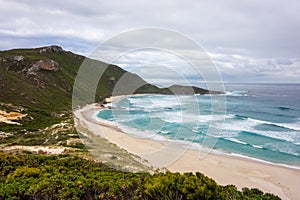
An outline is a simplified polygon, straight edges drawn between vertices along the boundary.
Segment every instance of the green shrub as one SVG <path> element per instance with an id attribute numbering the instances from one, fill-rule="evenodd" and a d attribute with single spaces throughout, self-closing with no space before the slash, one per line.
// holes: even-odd
<path id="1" fill-rule="evenodd" d="M 30 154 L 18 155 L 12 155 L 4 153 L 0 153 L 0 199 L 125 199 L 145 199 L 149 200 L 156 199 L 179 199 L 183 200 L 194 199 L 271 199 L 278 200 L 277 196 L 270 194 L 264 194 L 261 190 L 244 188 L 242 192 L 238 191 L 236 187 L 231 185 L 225 186 L 220 186 L 213 180 L 200 173 L 187 173 L 183 174 L 175 173 L 159 173 L 152 175 L 148 173 L 133 173 L 118 171 L 102 164 L 65 154 L 61 155 L 51 156 Z"/>

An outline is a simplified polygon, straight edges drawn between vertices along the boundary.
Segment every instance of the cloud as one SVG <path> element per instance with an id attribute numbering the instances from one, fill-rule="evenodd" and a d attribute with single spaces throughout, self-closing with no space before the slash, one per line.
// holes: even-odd
<path id="1" fill-rule="evenodd" d="M 138 74 L 148 82 L 157 85 L 166 87 L 175 84 L 190 85 L 194 85 L 198 81 L 203 81 L 203 77 L 201 75 L 201 70 L 191 64 L 182 58 L 171 52 L 167 52 L 162 50 L 152 49 L 143 49 L 138 51 L 129 52 L 119 57 L 118 59 L 114 60 L 114 64 L 116 64 L 127 70 L 132 72 Z"/>
<path id="2" fill-rule="evenodd" d="M 209 54 L 213 59 L 218 69 L 223 76 L 223 79 L 228 82 L 234 77 L 236 81 L 241 82 L 278 82 L 276 83 L 285 82 L 288 80 L 292 83 L 296 83 L 299 82 L 300 68 L 300 59 L 275 58 L 257 58 L 249 57 L 238 55 L 229 55 L 209 53 Z"/>
<path id="3" fill-rule="evenodd" d="M 88 55 L 96 45 L 121 32 L 142 27 L 160 27 L 178 31 L 191 38 L 213 55 L 217 66 L 226 81 L 241 81 L 247 79 L 251 81 L 270 81 L 279 80 L 285 82 L 296 81 L 299 67 L 299 52 L 300 42 L 299 38 L 300 32 L 300 16 L 298 10 L 300 3 L 296 0 L 291 0 L 287 3 L 283 0 L 267 0 L 263 1 L 255 0 L 236 1 L 232 0 L 201 1 L 193 0 L 186 2 L 175 0 L 167 0 L 156 3 L 144 0 L 129 0 L 125 2 L 115 0 L 107 1 L 100 1 L 88 0 L 84 1 L 58 0 L 49 1 L 41 0 L 14 0 L 8 1 L 0 0 L 0 35 L 1 39 L 0 49 L 6 49 L 22 47 L 29 47 L 47 45 L 52 43 L 60 45 L 69 50 Z M 159 41 L 169 45 L 178 45 L 181 41 L 171 37 L 167 40 Z M 134 43 L 141 43 L 145 38 L 136 37 L 134 41 L 128 41 Z M 147 39 L 155 41 L 155 37 Z"/>

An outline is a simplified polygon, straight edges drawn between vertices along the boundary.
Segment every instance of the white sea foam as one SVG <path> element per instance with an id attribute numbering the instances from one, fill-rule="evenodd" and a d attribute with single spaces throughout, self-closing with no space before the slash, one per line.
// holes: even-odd
<path id="1" fill-rule="evenodd" d="M 224 120 L 224 116 L 222 115 L 198 115 L 184 112 L 178 111 L 174 111 L 176 112 L 161 112 L 153 113 L 152 116 L 154 117 L 161 118 L 163 121 L 171 123 L 207 123 L 216 121 L 220 121 Z"/>
<path id="2" fill-rule="evenodd" d="M 183 118 L 182 112 L 178 111 L 174 112 L 161 112 L 153 113 L 153 115 L 151 116 L 159 118 L 164 121 L 166 122 L 173 123 L 182 123 L 183 121 L 182 116 Z"/>
<path id="3" fill-rule="evenodd" d="M 260 135 L 261 135 L 272 138 L 277 139 L 278 139 L 291 142 L 294 143 L 298 142 L 299 140 L 300 142 L 300 136 L 299 132 L 284 132 L 268 131 L 257 131 L 256 133 Z"/>
<path id="4" fill-rule="evenodd" d="M 247 120 L 245 121 L 237 122 L 227 123 L 223 125 L 223 127 L 225 130 L 236 131 L 241 131 L 250 132 L 267 137 L 292 142 L 300 141 L 300 136 L 299 132 L 293 131 L 272 131 L 260 130 L 256 130 L 255 127 L 262 123 L 258 123 L 258 121 L 255 121 Z"/>
<path id="5" fill-rule="evenodd" d="M 129 102 L 135 106 L 135 107 L 139 107 L 156 108 L 163 108 L 168 107 L 181 106 L 183 105 L 181 101 L 175 96 L 160 96 L 162 97 L 150 98 L 128 98 Z"/>
<path id="6" fill-rule="evenodd" d="M 300 170 L 300 166 L 298 166 L 288 165 L 280 163 L 276 163 L 268 161 L 267 161 L 260 159 L 247 156 L 241 154 L 233 153 L 229 153 L 229 155 L 236 157 L 238 157 L 252 160 L 260 162 L 269 164 L 274 165 L 281 166 L 294 169 Z"/>
<path id="7" fill-rule="evenodd" d="M 300 129 L 300 121 L 298 121 L 294 123 L 278 123 L 272 122 L 261 120 L 254 119 L 250 118 L 248 118 L 249 121 L 256 122 L 258 124 L 264 124 L 273 125 L 279 127 L 286 128 L 292 130 L 299 131 Z"/>
<path id="8" fill-rule="evenodd" d="M 163 134 L 168 134 L 170 132 L 166 131 L 158 131 Z"/>
<path id="9" fill-rule="evenodd" d="M 293 123 L 278 123 L 279 126 L 293 130 L 300 131 L 300 121 Z"/>
<path id="10" fill-rule="evenodd" d="M 273 151 L 275 151 L 291 155 L 298 156 L 299 156 L 299 154 L 296 149 L 295 149 L 290 145 L 283 143 L 269 143 L 264 145 L 266 146 L 266 147 Z"/>
<path id="11" fill-rule="evenodd" d="M 226 94 L 224 95 L 229 96 L 248 96 L 248 91 L 228 91 L 224 93 Z"/>
<path id="12" fill-rule="evenodd" d="M 271 138 L 283 140 L 291 142 L 295 142 L 300 141 L 300 135 L 298 131 L 278 131 L 258 130 L 254 128 L 257 126 L 263 124 L 268 124 L 275 125 L 279 126 L 281 124 L 266 121 L 253 119 L 252 118 L 248 118 L 245 120 L 241 120 L 231 121 L 223 124 L 223 130 L 226 131 L 241 131 L 250 132 Z"/>
<path id="13" fill-rule="evenodd" d="M 149 118 L 151 119 L 149 115 L 145 114 L 132 114 L 126 113 L 128 114 L 118 114 L 114 115 L 116 119 L 115 119 L 118 123 L 127 122 L 133 122 L 138 119 L 149 119 Z"/>
<path id="14" fill-rule="evenodd" d="M 263 147 L 258 145 L 252 145 L 254 148 L 263 149 Z"/>
<path id="15" fill-rule="evenodd" d="M 254 127 L 259 124 L 257 122 L 253 122 L 248 120 L 247 121 L 243 120 L 244 121 L 240 120 L 234 120 L 236 121 L 225 122 L 223 125 L 223 130 L 236 131 L 254 131 L 254 130 L 253 126 Z"/>
<path id="16" fill-rule="evenodd" d="M 127 134 L 134 136 L 139 138 L 150 139 L 161 141 L 165 141 L 169 139 L 157 134 L 154 132 L 145 130 L 141 130 L 137 129 L 122 125 L 118 124 L 117 126 L 124 132 Z"/>
<path id="17" fill-rule="evenodd" d="M 245 145 L 247 145 L 247 143 L 239 140 L 235 138 L 224 138 L 224 139 L 237 143 Z"/>
<path id="18" fill-rule="evenodd" d="M 195 128 L 194 129 L 193 127 L 192 132 L 198 133 L 198 131 L 199 131 L 197 127 Z"/>

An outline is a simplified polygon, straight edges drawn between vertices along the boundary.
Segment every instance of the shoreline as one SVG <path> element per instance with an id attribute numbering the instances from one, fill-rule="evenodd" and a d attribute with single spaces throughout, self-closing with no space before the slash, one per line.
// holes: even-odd
<path id="1" fill-rule="evenodd" d="M 75 116 L 91 131 L 100 136 L 105 138 L 110 142 L 147 161 L 152 166 L 158 168 L 164 167 L 172 172 L 200 172 L 209 177 L 214 179 L 217 183 L 223 185 L 234 184 L 240 189 L 244 187 L 255 187 L 265 192 L 273 193 L 279 196 L 283 199 L 297 199 L 298 189 L 297 185 L 300 179 L 300 170 L 295 168 L 274 163 L 275 164 L 240 156 L 233 155 L 229 155 L 225 153 L 205 153 L 204 157 L 200 159 L 200 151 L 193 149 L 183 149 L 179 142 L 154 140 L 150 138 L 143 138 L 125 133 L 118 127 L 101 120 L 101 122 L 92 116 L 102 108 L 94 104 L 90 104 L 78 110 L 74 111 Z M 118 100 L 123 97 L 117 97 Z"/>
<path id="2" fill-rule="evenodd" d="M 259 162 L 272 165 L 284 167 L 293 169 L 300 170 L 300 165 L 295 165 L 277 162 L 270 161 L 258 158 L 247 156 L 242 154 L 226 152 L 218 149 L 209 149 L 209 153 L 218 155 L 222 155 L 229 156 L 234 158 L 238 158 L 245 159 L 252 161 Z M 163 136 L 155 135 L 155 138 L 153 136 L 149 139 L 161 142 L 166 141 L 171 141 L 183 146 L 191 146 L 187 148 L 189 149 L 199 151 L 203 151 L 203 149 L 207 149 L 209 148 L 204 148 L 203 146 L 199 145 L 201 147 L 197 147 L 193 148 L 192 146 L 196 144 L 195 143 L 181 140 L 173 140 Z M 92 115 L 96 118 L 94 119 L 99 122 L 103 125 L 108 125 L 113 127 L 124 133 L 134 137 L 143 138 L 141 139 L 145 139 L 148 137 L 143 137 L 142 135 L 136 134 L 133 133 L 129 131 L 125 131 L 121 128 L 119 124 L 102 119 L 96 117 L 97 112 Z M 108 98 L 105 99 L 105 103 L 101 104 L 100 103 L 101 110 L 104 109 L 113 109 L 109 106 L 104 106 L 106 105 L 119 100 L 125 98 L 133 96 L 137 96 L 154 95 L 152 94 L 134 94 L 130 95 L 124 95 L 112 96 Z M 160 138 L 161 139 L 155 139 L 156 138 Z"/>
<path id="3" fill-rule="evenodd" d="M 151 138 L 143 137 L 140 135 L 127 132 L 123 130 L 123 129 L 113 122 L 107 121 L 96 117 L 97 111 L 93 116 L 97 122 L 98 122 L 103 126 L 107 126 L 118 131 L 119 131 L 132 137 L 136 137 L 142 139 L 147 139 L 152 140 L 163 143 L 171 142 L 175 143 L 182 148 L 186 148 L 188 150 L 200 151 L 204 152 L 208 151 L 208 154 L 210 154 L 222 156 L 226 156 L 238 159 L 243 159 L 248 160 L 253 162 L 257 162 L 265 164 L 277 166 L 291 169 L 300 170 L 300 166 L 274 162 L 261 159 L 240 154 L 235 153 L 231 153 L 225 152 L 219 149 L 210 149 L 207 147 L 203 147 L 199 144 L 191 142 L 180 140 L 175 140 L 169 139 L 163 136 L 159 136 L 159 135 L 154 138 L 154 137 Z M 100 109 L 99 110 L 99 111 L 103 109 L 109 109 L 105 107 Z M 197 145 L 200 147 L 191 147 L 195 145 Z"/>

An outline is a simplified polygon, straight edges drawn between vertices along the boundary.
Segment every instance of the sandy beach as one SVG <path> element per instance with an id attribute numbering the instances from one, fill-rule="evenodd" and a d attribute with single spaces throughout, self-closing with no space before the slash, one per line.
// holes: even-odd
<path id="1" fill-rule="evenodd" d="M 147 160 L 150 165 L 154 167 L 165 168 L 173 172 L 201 172 L 207 176 L 213 178 L 218 184 L 225 185 L 231 184 L 235 185 L 240 189 L 244 187 L 254 188 L 255 187 L 260 189 L 265 192 L 273 193 L 284 199 L 300 199 L 299 190 L 300 170 L 282 166 L 229 155 L 212 153 L 207 154 L 198 150 L 183 148 L 181 144 L 173 141 L 163 140 L 160 141 L 149 138 L 142 138 L 122 132 L 119 128 L 99 120 L 93 117 L 101 108 L 95 104 L 91 104 L 73 112 L 75 116 L 79 120 L 81 124 L 94 133 L 109 140 L 112 143 L 143 159 Z"/>

